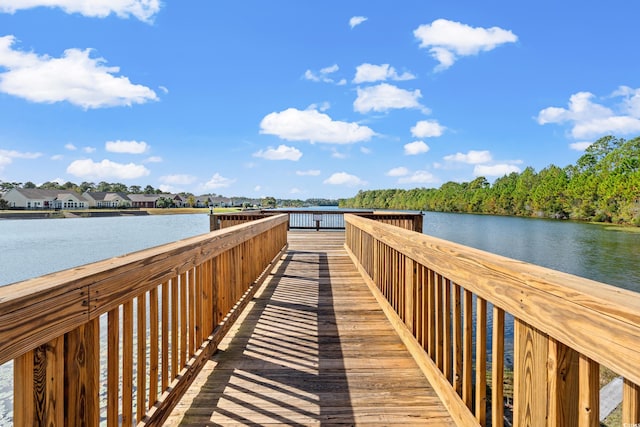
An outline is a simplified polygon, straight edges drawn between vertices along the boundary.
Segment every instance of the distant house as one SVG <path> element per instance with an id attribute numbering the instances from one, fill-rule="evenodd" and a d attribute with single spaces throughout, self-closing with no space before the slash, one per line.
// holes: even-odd
<path id="1" fill-rule="evenodd" d="M 159 207 L 158 202 L 160 198 L 173 200 L 174 205 L 177 207 L 184 207 L 185 202 L 180 195 L 168 194 L 129 194 L 128 197 L 131 202 L 131 206 L 135 208 L 154 208 Z"/>
<path id="2" fill-rule="evenodd" d="M 130 194 L 128 196 L 131 202 L 131 206 L 135 208 L 155 208 L 157 201 L 160 197 L 160 195 L 154 194 Z"/>
<path id="3" fill-rule="evenodd" d="M 86 192 L 82 195 L 88 202 L 90 207 L 101 208 L 127 208 L 132 206 L 132 203 L 128 195 L 124 193 L 110 192 Z"/>
<path id="4" fill-rule="evenodd" d="M 13 188 L 4 195 L 3 199 L 7 201 L 9 208 L 16 209 L 85 209 L 89 207 L 89 202 L 81 195 L 72 191 Z"/>
<path id="5" fill-rule="evenodd" d="M 201 208 L 207 207 L 214 206 L 214 202 L 212 196 L 208 195 L 203 195 L 196 198 L 194 207 Z"/>

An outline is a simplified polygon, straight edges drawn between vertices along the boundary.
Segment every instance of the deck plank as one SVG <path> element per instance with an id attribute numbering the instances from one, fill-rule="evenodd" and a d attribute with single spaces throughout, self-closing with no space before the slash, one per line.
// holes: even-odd
<path id="1" fill-rule="evenodd" d="M 312 425 L 343 424 L 454 425 L 450 416 L 393 329 L 343 249 L 344 234 L 339 232 L 290 232 L 288 251 L 276 266 L 272 274 L 235 324 L 165 424 L 171 426 L 251 425 Z"/>

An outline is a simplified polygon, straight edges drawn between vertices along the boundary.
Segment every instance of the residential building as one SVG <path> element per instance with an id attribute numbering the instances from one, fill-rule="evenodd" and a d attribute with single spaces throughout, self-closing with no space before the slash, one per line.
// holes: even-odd
<path id="1" fill-rule="evenodd" d="M 89 207 L 100 208 L 128 208 L 132 206 L 132 202 L 127 194 L 114 192 L 84 192 L 83 197 L 89 202 Z"/>
<path id="2" fill-rule="evenodd" d="M 90 203 L 81 195 L 73 191 L 65 190 L 51 190 L 33 189 L 13 188 L 3 195 L 3 199 L 7 201 L 9 208 L 16 209 L 44 209 L 48 210 L 63 209 L 87 209 Z"/>

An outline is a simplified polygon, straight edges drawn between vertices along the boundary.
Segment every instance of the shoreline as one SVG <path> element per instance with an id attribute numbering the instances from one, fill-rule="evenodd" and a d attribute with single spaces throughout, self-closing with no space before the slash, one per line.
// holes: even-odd
<path id="1" fill-rule="evenodd" d="M 0 220 L 31 219 L 54 219 L 77 218 L 116 217 L 120 216 L 124 217 L 133 216 L 163 215 L 186 214 L 210 214 L 210 208 L 144 208 L 142 209 L 94 209 L 72 210 L 4 210 L 0 211 Z M 215 208 L 213 212 L 235 212 L 241 210 L 236 208 Z"/>

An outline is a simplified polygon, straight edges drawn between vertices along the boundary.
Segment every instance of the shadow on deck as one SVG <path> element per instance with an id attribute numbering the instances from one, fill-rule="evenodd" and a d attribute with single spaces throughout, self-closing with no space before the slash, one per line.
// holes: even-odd
<path id="1" fill-rule="evenodd" d="M 289 233 L 289 248 L 267 280 L 173 412 L 166 425 L 201 426 L 205 425 L 260 424 L 310 425 L 375 423 L 388 424 L 454 425 L 450 416 L 387 319 L 343 248 L 344 233 L 334 232 L 308 233 Z"/>

